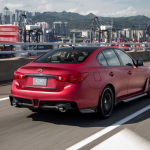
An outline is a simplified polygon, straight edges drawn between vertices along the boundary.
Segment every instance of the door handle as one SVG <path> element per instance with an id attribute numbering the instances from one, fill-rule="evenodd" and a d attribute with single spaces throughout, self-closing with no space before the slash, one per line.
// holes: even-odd
<path id="1" fill-rule="evenodd" d="M 130 71 L 128 71 L 128 74 L 131 75 L 133 73 Z"/>
<path id="2" fill-rule="evenodd" d="M 113 74 L 115 73 L 111 72 L 108 74 L 113 77 L 115 75 Z"/>

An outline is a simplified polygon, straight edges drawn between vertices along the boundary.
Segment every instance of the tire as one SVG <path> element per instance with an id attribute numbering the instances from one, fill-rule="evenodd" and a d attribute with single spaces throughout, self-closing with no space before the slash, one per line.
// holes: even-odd
<path id="1" fill-rule="evenodd" d="M 104 119 L 109 118 L 112 113 L 114 106 L 114 94 L 111 87 L 107 85 L 104 89 L 99 99 L 98 108 L 98 109 L 97 113 L 99 117 Z"/>
<path id="2" fill-rule="evenodd" d="M 147 96 L 150 97 L 150 76 L 149 78 L 149 83 L 148 87 Z"/>

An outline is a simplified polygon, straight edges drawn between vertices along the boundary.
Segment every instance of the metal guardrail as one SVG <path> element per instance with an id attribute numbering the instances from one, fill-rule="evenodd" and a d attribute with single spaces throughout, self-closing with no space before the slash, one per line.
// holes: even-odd
<path id="1" fill-rule="evenodd" d="M 53 49 L 45 50 L 37 50 L 37 46 L 52 45 L 61 45 L 76 46 L 97 46 L 102 47 L 106 46 L 119 45 L 117 46 L 121 49 L 126 49 L 132 51 L 136 51 L 136 49 L 138 49 L 144 51 L 148 50 L 149 49 L 150 51 L 150 47 L 146 47 L 149 45 L 150 45 L 150 41 L 149 43 L 128 43 L 130 42 L 124 43 L 51 43 L 53 42 L 45 43 L 23 43 L 19 42 L 21 43 L 0 43 L 0 45 L 12 45 L 16 46 L 14 45 L 32 46 L 36 46 L 36 50 L 23 50 L 7 51 L 0 51 L 0 54 L 8 54 L 23 53 L 34 53 L 47 52 Z M 132 47 L 121 47 L 124 45 L 132 45 Z M 140 47 L 136 47 L 136 45 L 140 45 Z"/>
<path id="2" fill-rule="evenodd" d="M 47 52 L 51 50 L 20 50 L 18 51 L 0 51 L 0 54 L 9 54 L 22 53 L 36 53 L 39 52 L 37 53 L 42 52 Z"/>
<path id="3" fill-rule="evenodd" d="M 65 44 L 70 45 L 86 45 L 84 44 L 89 45 L 96 45 L 94 44 L 99 45 L 103 45 L 104 44 L 108 45 L 113 44 L 118 44 L 116 45 L 120 44 L 118 45 L 123 44 L 133 45 L 136 44 L 134 45 L 139 44 L 146 44 L 150 45 L 150 42 L 144 43 L 140 43 L 136 42 L 134 43 L 128 42 L 114 43 L 102 43 L 104 42 L 98 43 L 56 43 L 52 42 L 38 43 L 27 43 L 19 42 L 17 43 L 0 43 L 0 45 L 67 45 Z"/>

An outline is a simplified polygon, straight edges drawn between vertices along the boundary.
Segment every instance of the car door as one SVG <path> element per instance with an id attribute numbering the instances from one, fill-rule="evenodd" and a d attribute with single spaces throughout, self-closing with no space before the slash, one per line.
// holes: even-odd
<path id="1" fill-rule="evenodd" d="M 103 55 L 103 56 L 107 63 L 107 65 L 102 65 L 102 61 L 99 60 L 99 61 L 101 65 L 104 69 L 108 78 L 112 83 L 115 89 L 116 99 L 117 100 L 118 98 L 123 96 L 127 94 L 127 89 L 128 77 L 126 75 L 126 70 L 124 66 L 121 66 L 121 63 L 118 58 L 113 49 L 104 49 L 106 50 L 102 50 L 102 51 L 99 55 L 99 57 Z"/>
<path id="2" fill-rule="evenodd" d="M 143 90 L 145 82 L 144 74 L 143 72 L 144 70 L 142 66 L 140 66 L 136 67 L 135 64 L 134 60 L 130 57 L 129 56 L 129 55 L 122 51 L 118 49 L 115 49 L 116 52 L 120 58 L 123 64 L 126 68 L 126 73 L 125 73 L 128 77 L 129 78 L 128 85 L 128 94 L 130 94 L 141 91 Z"/>

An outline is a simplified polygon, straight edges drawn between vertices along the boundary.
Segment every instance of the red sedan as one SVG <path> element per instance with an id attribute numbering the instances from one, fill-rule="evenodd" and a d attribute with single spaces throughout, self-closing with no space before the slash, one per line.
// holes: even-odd
<path id="1" fill-rule="evenodd" d="M 103 118 L 108 118 L 111 114 L 115 105 L 119 102 L 123 101 L 127 102 L 146 95 L 150 96 L 150 85 L 149 80 L 150 74 L 150 70 L 147 66 L 143 66 L 143 61 L 141 60 L 136 61 L 123 51 L 117 48 L 111 47 L 67 47 L 54 50 L 43 55 L 32 62 L 18 69 L 14 74 L 14 79 L 12 85 L 11 91 L 10 98 L 11 105 L 19 107 L 26 107 L 33 111 L 37 111 L 47 109 L 53 110 L 54 109 L 58 110 L 61 112 L 65 112 L 70 109 L 77 109 L 83 113 L 96 113 Z"/>

